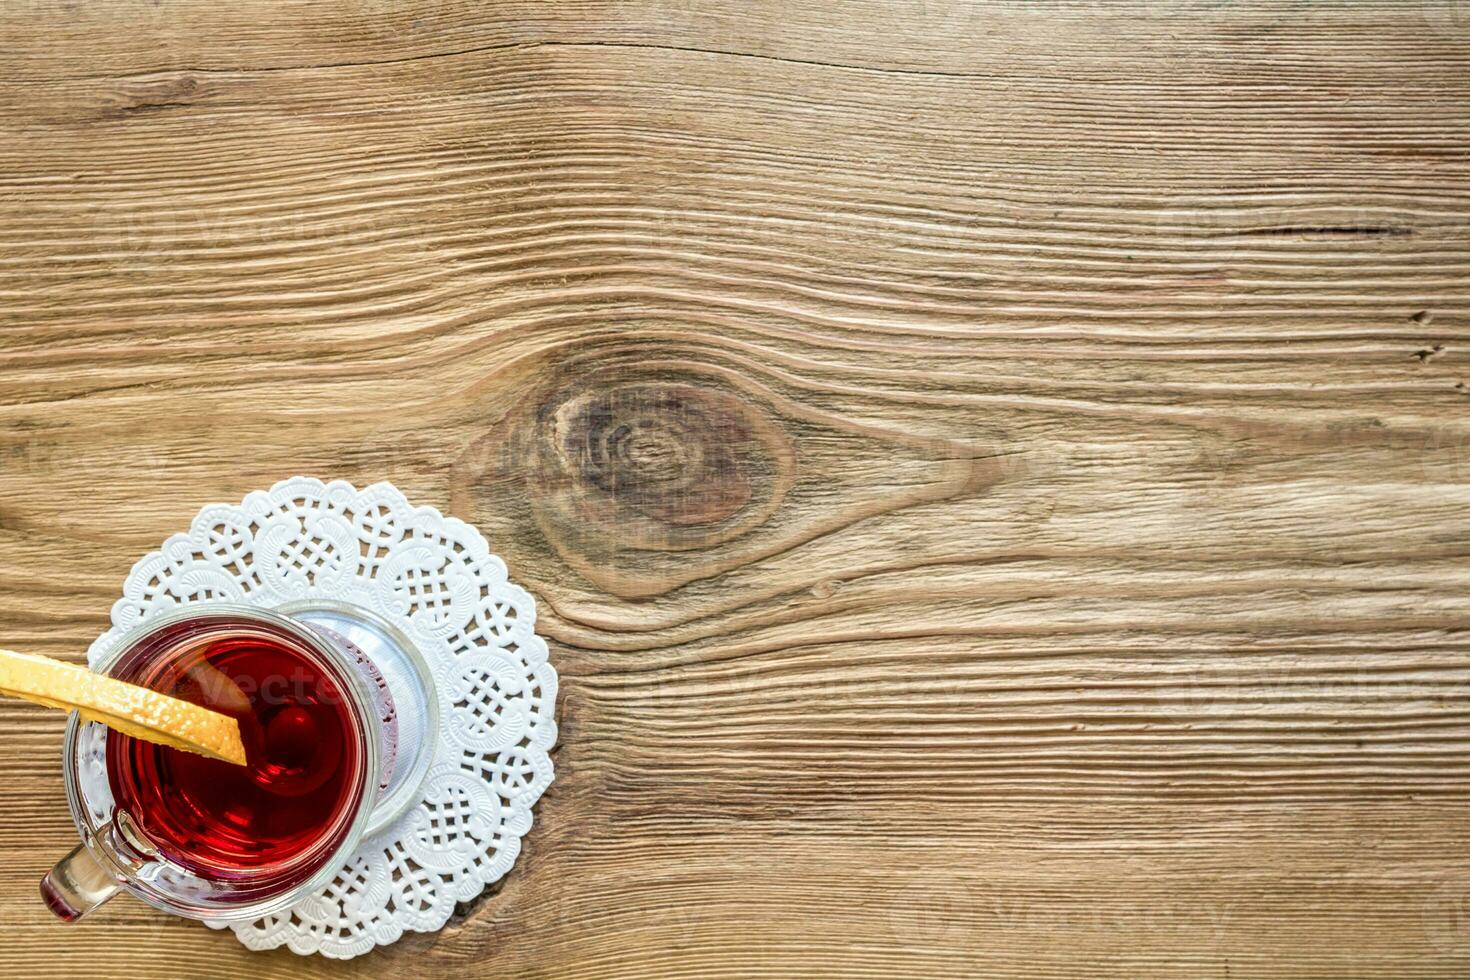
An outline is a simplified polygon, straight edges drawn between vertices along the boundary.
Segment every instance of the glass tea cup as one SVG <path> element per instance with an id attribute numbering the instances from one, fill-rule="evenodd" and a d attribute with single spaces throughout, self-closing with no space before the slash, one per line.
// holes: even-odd
<path id="1" fill-rule="evenodd" d="M 199 920 L 219 922 L 259 918 L 287 909 L 328 882 L 360 842 L 391 779 L 397 731 L 392 696 L 380 672 L 355 644 L 328 627 L 256 607 L 204 602 L 142 624 L 127 633 L 97 670 L 220 710 L 239 719 L 249 765 L 242 767 L 137 740 L 72 714 L 62 757 L 69 805 L 82 842 L 43 878 L 40 891 L 49 908 L 62 919 L 77 920 L 123 889 L 156 908 Z"/>

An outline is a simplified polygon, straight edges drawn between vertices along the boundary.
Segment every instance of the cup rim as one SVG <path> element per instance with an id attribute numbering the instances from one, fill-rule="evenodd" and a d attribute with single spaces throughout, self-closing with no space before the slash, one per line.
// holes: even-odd
<path id="1" fill-rule="evenodd" d="M 340 870 L 341 862 L 358 847 L 374 811 L 376 778 L 380 765 L 376 712 L 365 679 L 345 660 L 345 653 L 305 624 L 273 610 L 246 604 L 216 601 L 203 601 L 138 622 L 123 634 L 93 670 L 105 674 L 142 640 L 163 628 L 188 620 L 224 618 L 252 620 L 284 631 L 335 667 L 339 682 L 344 682 L 362 730 L 365 755 L 364 785 L 354 816 L 339 844 L 324 857 L 318 871 L 280 894 L 246 905 L 206 906 L 174 899 L 139 878 L 132 870 L 118 865 L 112 855 L 97 843 L 94 829 L 87 819 L 75 762 L 78 741 L 84 724 L 77 711 L 69 715 L 63 746 L 63 766 L 69 808 L 75 826 L 89 853 L 115 876 L 127 892 L 150 906 L 185 917 L 206 922 L 249 921 L 284 911 L 330 881 Z"/>
<path id="2" fill-rule="evenodd" d="M 273 612 L 293 619 L 302 614 L 319 613 L 338 614 L 381 632 L 402 651 L 403 659 L 423 693 L 422 716 L 412 719 L 420 731 L 416 756 L 411 760 L 405 758 L 401 740 L 392 764 L 395 780 L 401 771 L 406 774 L 396 789 L 378 796 L 373 818 L 364 832 L 364 837 L 370 838 L 385 830 L 421 799 L 422 789 L 434 762 L 435 749 L 440 739 L 440 709 L 433 672 L 419 644 L 397 626 L 376 612 L 363 606 L 337 599 L 310 597 L 270 607 Z M 399 733 L 402 740 L 408 704 L 399 702 Z M 373 652 L 364 650 L 369 659 L 374 659 Z"/>

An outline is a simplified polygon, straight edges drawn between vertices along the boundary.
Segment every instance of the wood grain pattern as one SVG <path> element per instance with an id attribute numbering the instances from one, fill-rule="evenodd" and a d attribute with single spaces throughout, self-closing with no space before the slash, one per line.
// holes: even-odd
<path id="1" fill-rule="evenodd" d="M 101 629 L 126 569 L 209 500 L 229 500 L 292 473 L 395 482 L 410 496 L 477 523 L 538 601 L 563 686 L 558 772 L 514 873 L 445 929 L 344 964 L 244 952 L 233 939 L 120 900 L 78 928 L 49 922 L 34 881 L 73 839 L 56 765 L 61 723 L 21 705 L 0 704 L 0 970 L 19 977 L 482 976 L 583 978 L 1464 976 L 1470 969 L 1470 571 L 1470 16 L 1455 2 L 989 3 L 943 0 L 338 3 L 13 2 L 0 8 L 0 638 L 16 648 L 75 658 Z"/>

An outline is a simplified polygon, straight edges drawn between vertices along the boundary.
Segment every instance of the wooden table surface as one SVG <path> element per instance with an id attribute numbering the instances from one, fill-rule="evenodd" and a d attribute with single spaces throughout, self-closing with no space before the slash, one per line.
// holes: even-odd
<path id="1" fill-rule="evenodd" d="M 0 974 L 17 977 L 1085 977 L 1463 977 L 1470 973 L 1470 52 L 1470 6 L 1431 2 L 980 3 L 957 0 L 661 0 L 657 2 L 9 2 L 0 8 L 0 630 L 5 645 L 79 660 L 133 563 L 209 501 L 228 501 L 293 473 L 395 483 L 411 497 L 476 523 L 532 593 L 562 681 L 557 775 L 513 873 L 444 928 L 346 963 L 246 952 L 233 938 L 120 899 L 78 927 L 52 922 L 34 894 L 39 874 L 74 842 L 57 762 L 63 720 L 18 702 L 0 705 Z"/>

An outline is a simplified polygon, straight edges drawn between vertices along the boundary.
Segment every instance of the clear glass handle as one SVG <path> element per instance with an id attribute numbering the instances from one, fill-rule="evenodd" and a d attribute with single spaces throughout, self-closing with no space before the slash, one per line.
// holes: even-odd
<path id="1" fill-rule="evenodd" d="M 102 866 L 83 844 L 78 846 L 52 868 L 41 880 L 40 892 L 49 909 L 60 918 L 69 922 L 79 919 L 108 900 L 120 890 L 121 884 L 110 871 Z"/>

